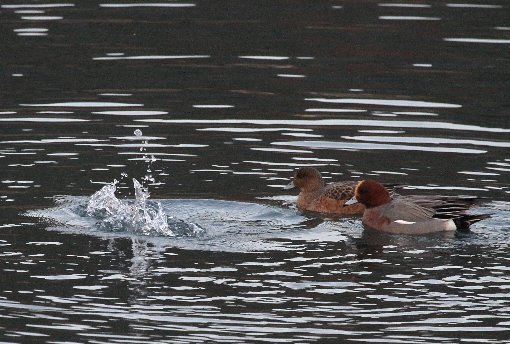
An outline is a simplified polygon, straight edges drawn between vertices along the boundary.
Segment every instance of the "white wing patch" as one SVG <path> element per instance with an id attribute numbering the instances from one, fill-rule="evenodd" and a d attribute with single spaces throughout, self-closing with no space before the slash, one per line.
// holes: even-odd
<path id="1" fill-rule="evenodd" d="M 414 224 L 417 222 L 413 222 L 402 220 L 396 220 L 393 222 L 400 224 L 404 224 L 409 225 Z"/>

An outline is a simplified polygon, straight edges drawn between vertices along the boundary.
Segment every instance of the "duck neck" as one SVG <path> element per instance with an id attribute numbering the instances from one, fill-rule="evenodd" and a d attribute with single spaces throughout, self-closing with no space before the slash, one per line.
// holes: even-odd
<path id="1" fill-rule="evenodd" d="M 300 208 L 305 208 L 319 197 L 321 193 L 321 189 L 319 187 L 318 189 L 312 190 L 303 190 L 299 193 L 297 201 L 297 206 Z"/>
<path id="2" fill-rule="evenodd" d="M 310 182 L 305 188 L 303 188 L 302 192 L 307 193 L 313 194 L 314 193 L 321 192 L 321 191 L 324 187 L 324 182 L 322 178 Z"/>

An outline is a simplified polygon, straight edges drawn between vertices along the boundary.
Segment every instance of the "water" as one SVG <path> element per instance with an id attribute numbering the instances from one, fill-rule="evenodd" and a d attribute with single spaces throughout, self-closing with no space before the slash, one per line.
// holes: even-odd
<path id="1" fill-rule="evenodd" d="M 509 53 L 509 6 L 506 1 L 397 3 L 368 1 L 304 2 L 244 1 L 227 3 L 200 1 L 121 2 L 79 1 L 61 3 L 14 1 L 0 3 L 0 211 L 0 343 L 72 343 L 315 342 L 420 342 L 433 343 L 472 342 L 501 343 L 510 339 L 509 259 L 510 189 Z M 363 231 L 359 218 L 333 218 L 300 213 L 293 205 L 296 196 L 281 191 L 297 166 L 316 166 L 328 181 L 370 177 L 389 183 L 405 183 L 404 193 L 484 196 L 484 204 L 470 211 L 493 216 L 474 225 L 471 233 L 405 237 Z"/>

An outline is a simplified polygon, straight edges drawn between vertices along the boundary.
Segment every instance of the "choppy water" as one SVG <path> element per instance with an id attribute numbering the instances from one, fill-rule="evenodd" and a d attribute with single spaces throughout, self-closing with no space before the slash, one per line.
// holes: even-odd
<path id="1" fill-rule="evenodd" d="M 0 342 L 77 343 L 308 342 L 473 342 L 502 343 L 510 338 L 509 248 L 510 212 L 510 130 L 508 94 L 510 89 L 510 44 L 509 3 L 500 0 L 474 3 L 433 1 L 403 3 L 346 1 L 135 2 L 103 1 L 46 2 L 2 1 L 0 5 L 0 212 Z M 297 166 L 317 166 L 328 180 L 375 178 L 385 182 L 406 184 L 405 193 L 473 194 L 487 199 L 474 213 L 492 213 L 492 217 L 475 224 L 471 233 L 410 237 L 364 232 L 359 218 L 332 218 L 300 213 L 293 205 L 295 196 L 281 191 Z"/>

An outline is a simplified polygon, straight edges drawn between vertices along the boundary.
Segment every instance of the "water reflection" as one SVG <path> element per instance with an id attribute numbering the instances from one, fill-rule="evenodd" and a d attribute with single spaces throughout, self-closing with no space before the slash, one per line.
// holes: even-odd
<path id="1" fill-rule="evenodd" d="M 444 41 L 450 42 L 469 43 L 493 44 L 510 44 L 510 40 L 508 39 L 498 39 L 478 38 L 444 38 Z"/>
<path id="2" fill-rule="evenodd" d="M 165 115 L 169 113 L 165 111 L 149 111 L 145 110 L 139 111 L 128 110 L 124 111 L 103 111 L 93 112 L 93 114 L 106 115 L 127 116 L 150 116 Z"/>
<path id="3" fill-rule="evenodd" d="M 468 8 L 477 9 L 500 9 L 504 7 L 500 5 L 490 4 L 482 4 L 462 3 L 447 3 L 446 6 L 450 8 L 465 8 L 470 9 Z"/>
<path id="4" fill-rule="evenodd" d="M 235 106 L 231 105 L 219 105 L 221 104 L 216 105 L 208 104 L 210 105 L 203 104 L 201 105 L 193 105 L 194 108 L 211 109 L 223 109 L 232 108 Z"/>
<path id="5" fill-rule="evenodd" d="M 7 117 L 1 117 L 0 122 L 24 122 L 47 123 L 59 123 L 88 122 L 90 121 L 85 119 L 71 118 L 64 118 L 42 117 L 15 117 L 11 118 Z"/>
<path id="6" fill-rule="evenodd" d="M 346 109 L 328 108 L 308 108 L 304 111 L 307 112 L 315 112 L 334 113 L 358 113 L 367 112 L 367 110 L 359 109 Z"/>
<path id="7" fill-rule="evenodd" d="M 48 29 L 44 28 L 21 28 L 19 29 L 14 29 L 14 32 L 16 32 L 18 36 L 47 36 L 48 32 Z"/>
<path id="8" fill-rule="evenodd" d="M 423 4 L 403 3 L 381 3 L 377 5 L 381 7 L 387 7 L 406 8 L 430 8 L 433 6 L 431 5 L 427 4 Z"/>
<path id="9" fill-rule="evenodd" d="M 269 60 L 278 61 L 289 60 L 290 58 L 286 56 L 266 56 L 262 55 L 256 56 L 258 55 L 253 55 L 251 56 L 239 56 L 240 59 L 259 60 Z"/>
<path id="10" fill-rule="evenodd" d="M 158 55 L 136 56 L 123 56 L 123 54 L 114 54 L 116 55 L 111 54 L 110 56 L 98 57 L 94 57 L 93 60 L 101 61 L 122 60 L 164 60 L 187 59 L 206 59 L 211 57 L 208 55 Z"/>
<path id="11" fill-rule="evenodd" d="M 317 149 L 341 149 L 364 150 L 392 150 L 415 151 L 449 153 L 468 154 L 483 154 L 488 152 L 485 150 L 449 147 L 433 147 L 429 146 L 407 145 L 392 144 L 372 143 L 369 144 L 365 143 L 360 143 L 345 141 L 311 141 L 298 141 L 276 142 L 271 143 L 274 145 L 279 145 L 299 147 L 305 147 Z"/>
<path id="12" fill-rule="evenodd" d="M 350 104 L 370 105 L 387 106 L 405 107 L 420 108 L 424 107 L 429 108 L 458 108 L 463 107 L 458 104 L 454 104 L 431 102 L 424 101 L 388 99 L 370 99 L 358 98 L 360 99 L 352 98 L 340 98 L 336 99 L 330 98 L 307 98 L 304 100 L 311 101 L 315 101 L 323 103 Z"/>
<path id="13" fill-rule="evenodd" d="M 36 21 L 45 21 L 62 20 L 63 18 L 63 16 L 45 16 L 41 15 L 35 16 L 37 15 L 33 15 L 31 16 L 21 16 L 22 21 L 23 20 Z"/>
<path id="14" fill-rule="evenodd" d="M 301 74 L 277 74 L 278 77 L 285 78 L 306 78 L 306 76 Z"/>
<path id="15" fill-rule="evenodd" d="M 130 8 L 145 7 L 168 8 L 178 8 L 193 7 L 197 5 L 193 3 L 117 3 L 113 4 L 109 3 L 107 4 L 99 4 L 100 7 L 105 8 Z"/>
<path id="16" fill-rule="evenodd" d="M 404 143 L 433 144 L 452 144 L 473 145 L 478 146 L 501 147 L 510 147 L 510 142 L 501 142 L 491 141 L 473 140 L 457 139 L 453 139 L 434 137 L 411 137 L 401 136 L 397 137 L 391 136 L 343 136 L 344 139 L 359 141 L 376 142 Z"/>
<path id="17" fill-rule="evenodd" d="M 380 16 L 379 19 L 382 20 L 404 21 L 438 21 L 442 19 L 438 17 L 413 16 Z"/>
<path id="18" fill-rule="evenodd" d="M 282 245 L 297 248 L 292 254 L 283 250 L 276 261 L 273 255 L 237 253 L 205 254 L 201 251 L 173 249 L 168 246 L 138 239 L 111 239 L 101 250 L 80 252 L 72 251 L 72 243 L 61 243 L 62 248 L 74 253 L 66 255 L 72 270 L 66 274 L 40 275 L 32 272 L 37 266 L 28 264 L 28 272 L 34 279 L 42 281 L 40 288 L 47 288 L 44 282 L 59 283 L 74 281 L 74 295 L 36 293 L 35 298 L 45 302 L 44 306 L 26 299 L 18 301 L 5 300 L 0 302 L 3 308 L 29 317 L 27 329 L 19 332 L 44 335 L 56 330 L 83 337 L 130 340 L 152 340 L 154 335 L 118 335 L 103 331 L 112 329 L 118 321 L 125 321 L 140 329 L 157 331 L 171 340 L 201 340 L 205 338 L 217 338 L 219 342 L 252 339 L 278 340 L 275 333 L 288 335 L 288 342 L 305 342 L 338 336 L 361 339 L 368 331 L 353 331 L 352 326 L 370 326 L 370 334 L 383 339 L 395 332 L 406 341 L 417 338 L 411 330 L 426 331 L 431 328 L 442 333 L 453 331 L 478 338 L 472 327 L 488 329 L 489 333 L 507 332 L 504 307 L 507 303 L 501 289 L 510 281 L 504 274 L 504 264 L 498 262 L 487 269 L 479 259 L 484 255 L 494 255 L 499 248 L 469 255 L 470 263 L 466 266 L 465 246 L 473 243 L 468 237 L 463 244 L 453 239 L 440 236 L 413 238 L 365 232 L 360 236 L 347 228 L 340 230 L 336 221 L 321 222 L 313 231 L 287 231 L 277 234 Z M 112 266 L 91 276 L 80 271 L 92 262 L 97 263 L 109 261 Z M 211 204 L 212 208 L 227 210 L 220 216 L 229 216 L 232 210 L 251 209 L 230 203 L 228 209 Z M 404 261 L 409 269 L 396 272 L 394 268 Z M 445 338 L 429 336 L 430 341 L 444 342 Z M 187 258 L 196 261 L 193 266 L 186 264 Z M 486 311 L 491 311 L 491 319 L 484 317 Z M 180 206 L 181 202 L 173 201 L 172 206 Z M 374 310 L 374 302 L 381 306 Z M 229 330 L 228 339 L 223 335 Z M 291 310 L 299 305 L 299 311 Z M 117 264 L 126 266 L 119 269 Z"/>
<path id="19" fill-rule="evenodd" d="M 388 127 L 403 128 L 440 129 L 464 131 L 472 131 L 498 133 L 509 133 L 510 129 L 504 128 L 497 128 L 468 125 L 444 122 L 426 122 L 418 121 L 396 120 L 391 121 L 373 120 L 339 119 L 296 120 L 270 120 L 248 119 L 205 119 L 201 120 L 189 119 L 141 119 L 134 121 L 145 123 L 190 124 L 242 124 L 267 126 L 276 125 L 289 125 L 305 127 L 320 126 L 345 126 L 368 127 Z"/>
<path id="20" fill-rule="evenodd" d="M 0 8 L 10 9 L 27 8 L 55 8 L 74 7 L 75 5 L 76 4 L 68 3 L 56 3 L 52 4 L 1 4 Z"/>
<path id="21" fill-rule="evenodd" d="M 140 107 L 144 104 L 121 103 L 117 102 L 107 102 L 85 101 L 81 102 L 77 101 L 78 102 L 67 102 L 34 104 L 20 104 L 20 106 L 33 107 L 70 107 L 85 108 L 108 107 Z"/>
<path id="22" fill-rule="evenodd" d="M 509 204 L 508 111 L 508 5 L 501 0 L 488 3 L 390 2 L 273 2 L 265 7 L 256 2 L 139 1 L 51 3 L 1 2 L 2 67 L 5 71 L 0 90 L 0 201 L 3 210 L 0 226 L 1 342 L 127 342 L 196 343 L 269 342 L 296 343 L 357 341 L 450 343 L 458 341 L 499 343 L 509 340 L 508 255 Z M 358 218 L 332 218 L 300 213 L 294 206 L 296 197 L 280 190 L 298 166 L 319 166 L 327 180 L 374 178 L 406 185 L 402 193 L 485 196 L 486 203 L 470 212 L 493 215 L 473 226 L 472 233 L 411 238 L 364 231 Z M 126 176 L 143 178 L 165 215 L 204 227 L 202 235 L 141 235 L 140 227 L 110 231 L 105 223 L 82 213 L 92 195 L 117 177 L 117 199 L 129 202 L 136 198 Z M 131 134 L 141 127 L 144 135 Z"/>

